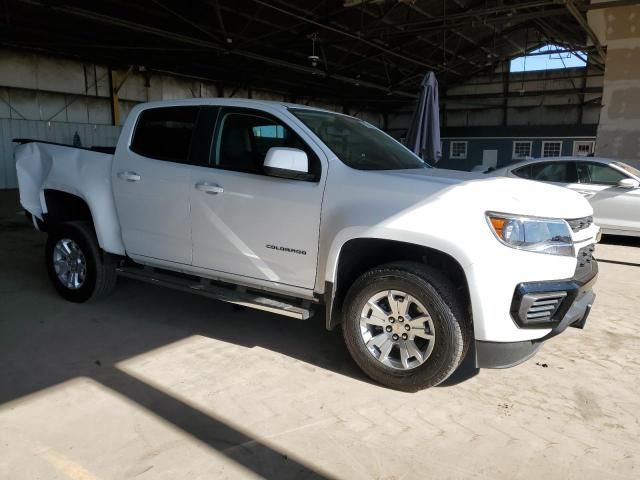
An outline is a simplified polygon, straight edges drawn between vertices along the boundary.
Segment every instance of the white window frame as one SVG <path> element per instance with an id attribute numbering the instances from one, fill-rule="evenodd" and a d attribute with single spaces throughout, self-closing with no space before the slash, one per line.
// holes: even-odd
<path id="1" fill-rule="evenodd" d="M 562 156 L 563 141 L 559 140 L 554 140 L 550 141 L 543 141 L 542 143 L 541 158 L 556 158 Z M 559 154 L 556 156 L 546 156 L 545 153 L 545 146 L 552 144 L 559 144 L 560 148 L 559 149 Z"/>
<path id="2" fill-rule="evenodd" d="M 468 141 L 450 141 L 449 156 L 449 158 L 454 159 L 466 159 L 468 154 Z M 453 153 L 453 148 L 454 144 L 464 144 L 464 155 L 458 155 L 454 156 Z"/>
<path id="3" fill-rule="evenodd" d="M 586 141 L 582 140 L 576 140 L 573 142 L 573 146 L 572 153 L 573 151 L 573 156 L 587 156 L 589 155 L 580 154 L 578 151 L 578 146 L 583 145 L 589 145 L 590 147 L 590 154 L 593 154 L 595 151 L 595 141 L 591 140 Z"/>
<path id="4" fill-rule="evenodd" d="M 532 157 L 532 141 L 530 141 L 514 140 L 512 146 L 512 159 L 517 160 L 521 160 Z M 525 156 L 517 156 L 516 153 L 516 145 L 518 144 L 528 144 L 529 148 L 529 154 Z"/>

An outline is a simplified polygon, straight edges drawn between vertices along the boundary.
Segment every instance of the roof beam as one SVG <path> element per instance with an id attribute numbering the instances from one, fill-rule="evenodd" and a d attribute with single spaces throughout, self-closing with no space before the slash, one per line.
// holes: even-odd
<path id="1" fill-rule="evenodd" d="M 496 55 L 490 65 L 484 65 L 477 69 L 472 71 L 472 75 L 482 71 L 486 69 L 491 66 L 495 65 L 500 62 L 512 57 L 512 54 L 505 54 L 507 55 L 498 56 Z M 521 23 L 517 23 L 509 27 L 502 29 L 501 31 L 503 35 L 523 29 L 524 27 Z M 483 37 L 477 41 L 477 45 L 482 45 L 493 40 L 495 34 L 490 34 L 484 37 Z M 477 46 L 472 46 L 467 49 L 463 50 L 469 52 L 477 50 Z M 454 67 L 458 66 L 458 64 L 454 64 Z M 467 78 L 469 78 L 469 74 L 467 74 Z"/>
<path id="2" fill-rule="evenodd" d="M 544 19 L 537 19 L 534 23 L 534 27 L 549 41 L 557 45 L 566 46 L 570 44 L 559 39 L 555 34 L 552 26 L 548 25 Z M 587 57 L 582 59 L 587 63 L 589 63 L 597 68 L 602 69 L 604 64 L 602 60 L 593 55 L 587 55 Z M 584 50 L 589 50 L 586 46 Z M 581 58 L 579 54 L 577 56 Z"/>
<path id="3" fill-rule="evenodd" d="M 580 11 L 573 0 L 565 0 L 565 5 L 568 10 L 585 32 L 595 47 L 598 54 L 601 58 L 604 62 L 606 58 L 606 53 L 603 47 L 594 31 L 592 30 L 583 14 Z"/>
<path id="4" fill-rule="evenodd" d="M 466 20 L 465 25 L 475 20 L 476 17 L 503 13 L 508 15 L 520 10 L 543 7 L 557 6 L 557 1 L 551 0 L 539 1 L 519 2 L 515 4 L 504 5 L 500 6 L 480 9 L 470 9 L 463 12 L 436 17 L 432 15 L 423 13 L 423 15 L 430 19 L 404 23 L 403 27 L 432 27 L 434 26 L 446 28 L 451 25 L 446 25 L 447 22 L 452 22 L 458 20 Z M 379 28 L 363 31 L 368 34 L 370 31 L 379 30 Z M 515 15 L 508 18 L 516 17 Z"/>
<path id="5" fill-rule="evenodd" d="M 502 35 L 495 25 L 491 24 L 483 23 L 480 15 L 474 17 L 480 21 L 480 25 L 491 29 L 494 33 L 494 34 L 499 36 L 505 40 L 509 43 L 518 51 L 524 52 L 524 49 L 518 44 L 514 41 L 508 36 Z M 454 0 L 456 4 L 463 9 L 467 8 L 461 0 Z"/>
<path id="6" fill-rule="evenodd" d="M 18 0 L 24 3 L 45 8 L 107 24 L 139 32 L 143 32 L 184 43 L 200 46 L 213 50 L 267 63 L 288 69 L 304 73 L 316 75 L 337 80 L 342 82 L 382 91 L 389 92 L 388 86 L 375 83 L 342 75 L 331 75 L 319 69 L 243 50 L 228 50 L 224 45 L 138 23 L 75 7 L 59 4 L 50 4 L 44 1 L 32 0 Z M 401 96 L 414 97 L 415 93 L 395 90 L 390 93 Z"/>
<path id="7" fill-rule="evenodd" d="M 233 12 L 233 9 L 229 7 L 223 7 L 219 7 L 224 11 L 233 13 L 243 18 L 252 19 L 257 22 L 278 30 L 292 33 L 301 26 L 309 24 L 305 21 L 296 23 L 292 26 L 281 29 L 279 25 L 263 18 L 254 17 L 250 14 L 242 12 Z M 384 52 L 374 55 L 369 55 L 358 52 L 352 49 L 331 43 L 331 48 L 347 53 L 347 56 L 354 55 L 360 57 L 361 61 L 371 60 L 380 63 L 383 67 L 385 62 L 378 57 L 384 55 Z M 345 70 L 341 68 L 335 68 L 333 73 L 338 73 Z M 370 72 L 366 73 L 375 78 L 382 78 Z M 245 45 L 244 43 L 236 47 L 229 47 L 242 49 Z M 335 16 L 335 14 L 329 14 L 329 18 Z M 328 60 L 324 57 L 325 65 Z M 344 63 L 341 60 L 337 65 Z M 304 59 L 308 58 L 305 54 Z M 302 33 L 300 36 L 304 36 Z"/>
<path id="8" fill-rule="evenodd" d="M 560 7 L 523 13 L 516 15 L 506 15 L 484 18 L 482 24 L 510 24 L 515 22 L 522 23 L 526 21 L 541 18 L 564 16 L 569 16 L 567 11 L 564 7 Z M 402 32 L 393 33 L 387 36 L 394 38 L 428 32 L 448 31 L 476 26 L 478 20 L 472 19 L 464 19 L 454 23 L 440 22 L 432 22 L 428 24 L 416 26 L 410 29 L 406 29 Z M 409 24 L 401 24 L 406 27 Z"/>
<path id="9" fill-rule="evenodd" d="M 252 0 L 253 2 L 288 16 L 301 20 L 318 27 L 358 41 L 375 48 L 394 57 L 404 60 L 410 63 L 431 69 L 438 69 L 433 65 L 420 60 L 397 52 L 391 49 L 377 41 L 370 40 L 358 34 L 354 34 L 348 31 L 316 21 L 312 19 L 280 7 L 263 0 Z"/>
<path id="10" fill-rule="evenodd" d="M 523 97 L 552 96 L 578 94 L 598 94 L 602 93 L 602 87 L 589 87 L 585 88 L 546 89 L 545 90 L 529 91 L 522 92 L 518 91 L 487 93 L 478 94 L 474 93 L 470 94 L 450 94 L 441 95 L 440 99 L 445 102 L 449 100 L 459 100 L 487 98 L 504 98 L 505 96 L 510 98 Z"/>
<path id="11" fill-rule="evenodd" d="M 454 34 L 468 42 L 480 48 L 488 54 L 493 55 L 493 53 L 488 48 L 478 45 L 474 39 L 463 33 L 457 30 L 452 28 L 451 31 Z M 431 19 L 435 17 L 412 3 L 408 4 L 409 8 L 419 13 L 424 17 Z M 443 18 L 447 18 L 446 14 Z M 465 58 L 464 56 L 460 58 Z M 478 66 L 477 64 L 474 66 Z"/>
<path id="12" fill-rule="evenodd" d="M 464 60 L 468 60 L 466 57 L 459 55 L 454 51 L 443 46 L 438 43 L 433 41 L 426 37 L 417 34 L 416 39 L 434 47 L 444 50 L 445 52 L 463 59 Z M 383 17 L 379 21 L 393 28 L 398 31 L 402 31 L 405 29 L 401 26 Z M 365 5 L 359 10 L 377 19 L 377 16 L 372 12 Z M 412 4 L 407 4 L 407 7 L 410 8 L 415 9 L 415 6 Z M 477 64 L 473 61 L 469 61 L 470 64 L 477 66 Z M 402 45 L 396 48 L 402 48 L 405 46 Z M 455 73 L 460 73 L 456 72 L 452 72 Z"/>

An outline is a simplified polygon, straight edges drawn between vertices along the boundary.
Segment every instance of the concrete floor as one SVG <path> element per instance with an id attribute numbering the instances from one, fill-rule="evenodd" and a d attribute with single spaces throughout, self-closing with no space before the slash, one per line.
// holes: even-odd
<path id="1" fill-rule="evenodd" d="M 503 478 L 622 479 L 637 478 L 640 465 L 640 323 L 638 319 L 640 272 L 640 242 L 612 242 L 597 247 L 601 268 L 597 301 L 585 331 L 572 329 L 548 343 L 532 361 L 509 370 L 483 370 L 469 379 L 468 371 L 457 374 L 448 385 L 413 394 L 395 392 L 370 383 L 350 361 L 338 333 L 324 332 L 321 318 L 300 322 L 253 311 L 237 311 L 225 304 L 122 279 L 113 295 L 95 304 L 75 305 L 61 300 L 50 287 L 42 264 L 44 236 L 30 229 L 19 215 L 15 192 L 0 192 L 0 478 L 81 480 L 139 478 L 160 479 L 237 478 L 331 478 L 348 479 Z"/>

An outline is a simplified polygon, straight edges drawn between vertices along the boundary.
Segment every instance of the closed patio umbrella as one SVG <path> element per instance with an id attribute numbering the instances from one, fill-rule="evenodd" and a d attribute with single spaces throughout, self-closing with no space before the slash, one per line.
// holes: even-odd
<path id="1" fill-rule="evenodd" d="M 439 108 L 438 83 L 434 73 L 430 71 L 425 76 L 421 84 L 421 89 L 413 116 L 411 124 L 408 130 L 405 145 L 417 155 L 427 162 L 433 165 L 437 163 L 441 158 Z"/>

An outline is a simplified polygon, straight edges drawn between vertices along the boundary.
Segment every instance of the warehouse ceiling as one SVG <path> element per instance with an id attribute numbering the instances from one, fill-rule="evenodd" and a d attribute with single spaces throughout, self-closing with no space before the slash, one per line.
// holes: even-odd
<path id="1" fill-rule="evenodd" d="M 454 85 L 482 72 L 491 71 L 502 61 L 549 43 L 588 53 L 589 61 L 597 67 L 604 63 L 602 47 L 593 44 L 585 18 L 587 10 L 604 5 L 575 0 L 557 1 L 459 0 L 203 0 L 199 1 L 159 0 L 138 1 L 108 0 L 93 2 L 66 0 L 5 0 L 1 12 L 0 42 L 6 46 L 30 49 L 107 64 L 115 68 L 135 67 L 198 77 L 236 88 L 268 88 L 285 93 L 295 99 L 312 97 L 334 100 L 350 104 L 398 104 L 414 98 L 424 72 L 434 70 L 442 86 Z"/>

